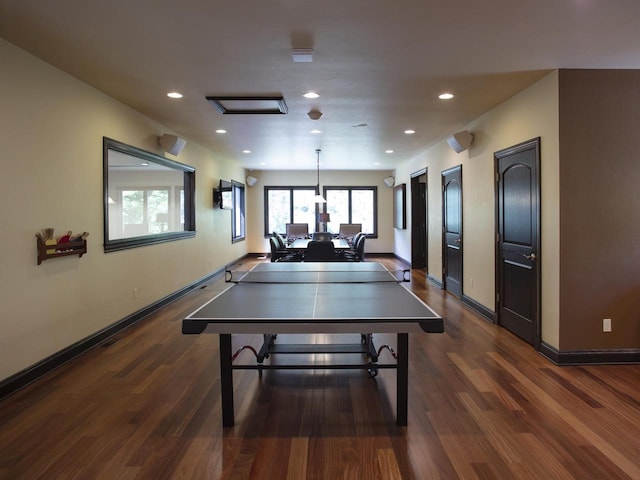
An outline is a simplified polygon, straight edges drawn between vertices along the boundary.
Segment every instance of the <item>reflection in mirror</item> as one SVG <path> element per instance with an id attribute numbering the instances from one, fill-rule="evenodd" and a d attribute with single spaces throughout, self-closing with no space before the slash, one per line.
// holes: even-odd
<path id="1" fill-rule="evenodd" d="M 104 142 L 105 251 L 110 251 L 190 237 L 195 235 L 194 193 L 195 179 L 195 172 L 193 168 L 105 137 Z"/>

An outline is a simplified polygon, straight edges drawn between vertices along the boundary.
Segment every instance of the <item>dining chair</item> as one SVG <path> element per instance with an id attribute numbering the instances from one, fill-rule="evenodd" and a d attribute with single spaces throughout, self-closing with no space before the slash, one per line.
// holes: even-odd
<path id="1" fill-rule="evenodd" d="M 359 233 L 354 236 L 354 243 L 352 249 L 346 251 L 342 253 L 343 259 L 347 261 L 359 262 L 364 261 L 365 255 L 364 251 L 365 245 L 366 235 L 361 233 Z"/>
<path id="2" fill-rule="evenodd" d="M 304 253 L 304 262 L 317 262 L 338 261 L 340 260 L 335 251 L 334 245 L 332 241 L 321 241 L 311 240 L 308 245 Z"/>
<path id="3" fill-rule="evenodd" d="M 302 256 L 300 252 L 291 251 L 287 249 L 285 244 L 283 240 L 277 234 L 269 238 L 271 251 L 271 262 L 281 262 L 285 261 L 290 262 L 297 262 L 302 261 Z"/>
<path id="4" fill-rule="evenodd" d="M 365 247 L 366 235 L 362 234 L 358 239 L 358 243 L 356 246 L 356 253 L 357 261 L 363 262 L 365 259 Z"/>
<path id="5" fill-rule="evenodd" d="M 312 236 L 313 240 L 322 241 L 331 241 L 333 238 L 333 234 L 330 232 L 314 232 Z"/>
<path id="6" fill-rule="evenodd" d="M 341 238 L 346 239 L 349 243 L 353 245 L 353 237 L 358 233 L 362 231 L 362 223 L 340 223 L 339 228 L 338 237 Z"/>
<path id="7" fill-rule="evenodd" d="M 299 238 L 309 238 L 309 225 L 306 223 L 287 223 L 286 226 L 286 237 L 288 241 L 292 241 Z"/>
<path id="8" fill-rule="evenodd" d="M 271 262 L 275 262 L 282 257 L 288 253 L 285 247 L 279 245 L 277 237 L 273 236 L 269 238 L 271 252 L 271 256 L 270 258 Z"/>

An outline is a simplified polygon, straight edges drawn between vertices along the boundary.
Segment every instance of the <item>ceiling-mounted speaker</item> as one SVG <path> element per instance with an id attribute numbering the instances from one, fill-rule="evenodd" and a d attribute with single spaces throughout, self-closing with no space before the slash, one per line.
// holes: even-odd
<path id="1" fill-rule="evenodd" d="M 386 186 L 390 188 L 394 186 L 395 180 L 393 176 L 388 176 L 390 177 L 386 177 L 383 181 L 384 182 Z"/>
<path id="2" fill-rule="evenodd" d="M 473 135 L 469 131 L 465 130 L 460 132 L 455 133 L 447 139 L 447 142 L 452 149 L 457 153 L 460 153 L 465 150 L 469 148 L 473 141 Z"/>
<path id="3" fill-rule="evenodd" d="M 177 156 L 182 150 L 186 144 L 186 140 L 175 135 L 168 134 L 164 134 L 158 139 L 159 143 L 165 152 L 172 154 Z"/>
<path id="4" fill-rule="evenodd" d="M 258 180 L 257 178 L 250 175 L 246 177 L 247 186 L 252 187 L 256 184 Z"/>

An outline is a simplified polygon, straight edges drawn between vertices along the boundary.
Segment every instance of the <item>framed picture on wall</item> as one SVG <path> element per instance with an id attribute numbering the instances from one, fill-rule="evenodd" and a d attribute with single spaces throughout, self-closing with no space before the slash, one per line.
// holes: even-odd
<path id="1" fill-rule="evenodd" d="M 394 187 L 393 207 L 394 217 L 394 228 L 399 229 L 406 229 L 406 184 L 404 183 L 398 185 Z"/>

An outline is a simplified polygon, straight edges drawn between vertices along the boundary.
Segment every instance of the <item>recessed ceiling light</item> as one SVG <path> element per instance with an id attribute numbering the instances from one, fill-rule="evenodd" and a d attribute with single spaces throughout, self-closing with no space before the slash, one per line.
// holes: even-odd
<path id="1" fill-rule="evenodd" d="M 319 97 L 319 94 L 315 92 L 311 91 L 304 94 L 302 96 L 308 99 L 314 99 Z"/>
<path id="2" fill-rule="evenodd" d="M 315 134 L 319 134 L 323 132 L 321 130 L 313 129 L 315 130 L 311 130 L 310 133 Z"/>
<path id="3" fill-rule="evenodd" d="M 374 162 L 373 164 L 374 166 L 378 166 L 381 164 L 378 162 Z"/>
<path id="4" fill-rule="evenodd" d="M 410 135 L 417 133 L 414 131 L 416 130 L 408 129 L 404 131 L 405 134 Z"/>
<path id="5" fill-rule="evenodd" d="M 149 166 L 149 163 L 147 162 L 143 162 L 142 161 L 141 166 Z"/>
<path id="6" fill-rule="evenodd" d="M 242 151 L 244 152 L 242 153 L 246 154 L 250 154 L 251 152 L 251 150 L 246 149 Z"/>
<path id="7" fill-rule="evenodd" d="M 441 94 L 440 94 L 438 98 L 444 100 L 446 100 L 454 98 L 454 95 L 451 93 L 446 92 Z"/>
<path id="8" fill-rule="evenodd" d="M 223 134 L 228 132 L 224 129 L 217 129 L 215 132 L 219 134 Z"/>
<path id="9" fill-rule="evenodd" d="M 313 49 L 309 48 L 292 48 L 292 58 L 295 63 L 306 63 L 313 62 Z"/>
<path id="10" fill-rule="evenodd" d="M 394 153 L 394 150 L 389 149 L 385 151 L 385 153 L 390 154 Z"/>
<path id="11" fill-rule="evenodd" d="M 171 98 L 178 99 L 183 97 L 183 95 L 181 93 L 177 92 L 170 92 L 166 94 L 168 95 L 167 96 Z"/>

